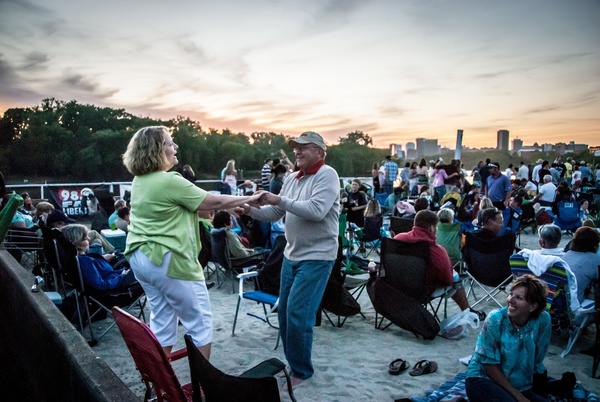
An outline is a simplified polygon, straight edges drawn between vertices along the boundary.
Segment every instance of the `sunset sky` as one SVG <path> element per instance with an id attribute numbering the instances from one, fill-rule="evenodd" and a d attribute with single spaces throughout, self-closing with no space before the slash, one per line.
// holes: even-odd
<path id="1" fill-rule="evenodd" d="M 127 110 L 136 115 L 158 118 L 190 117 L 206 128 L 228 129 L 238 132 L 270 131 L 292 135 L 308 130 L 320 132 L 329 144 L 357 129 L 369 134 L 379 148 L 414 141 L 416 137 L 437 138 L 441 144 L 453 148 L 457 129 L 464 129 L 464 145 L 472 147 L 496 146 L 496 131 L 509 129 L 510 139 L 521 138 L 525 144 L 567 142 L 600 145 L 600 0 L 464 0 L 442 1 L 410 0 L 337 0 L 137 1 L 0 0 L 0 114 L 9 108 L 35 106 L 48 97 Z"/>

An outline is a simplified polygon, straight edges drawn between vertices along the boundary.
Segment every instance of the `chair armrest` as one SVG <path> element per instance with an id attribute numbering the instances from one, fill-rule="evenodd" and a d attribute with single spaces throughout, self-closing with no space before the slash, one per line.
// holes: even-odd
<path id="1" fill-rule="evenodd" d="M 241 273 L 237 275 L 237 278 L 241 280 L 256 276 L 258 276 L 258 271 L 251 271 L 247 272 Z"/>
<path id="2" fill-rule="evenodd" d="M 171 361 L 175 361 L 188 356 L 188 353 L 186 348 L 184 348 L 175 351 L 171 353 L 170 358 Z"/>

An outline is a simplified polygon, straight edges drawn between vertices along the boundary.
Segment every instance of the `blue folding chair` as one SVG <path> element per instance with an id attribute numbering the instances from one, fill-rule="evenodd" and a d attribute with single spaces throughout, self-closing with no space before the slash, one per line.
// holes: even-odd
<path id="1" fill-rule="evenodd" d="M 582 226 L 582 223 L 580 217 L 580 203 L 576 201 L 560 201 L 557 205 L 557 213 L 554 222 L 561 230 L 571 234 L 578 228 Z"/>

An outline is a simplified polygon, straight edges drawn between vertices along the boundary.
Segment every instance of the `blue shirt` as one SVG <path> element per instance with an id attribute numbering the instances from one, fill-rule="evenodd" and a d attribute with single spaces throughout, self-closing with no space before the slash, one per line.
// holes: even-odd
<path id="1" fill-rule="evenodd" d="M 114 289 L 120 286 L 125 277 L 122 273 L 124 269 L 114 270 L 113 267 L 102 257 L 95 257 L 84 255 L 79 255 L 78 258 L 81 269 L 82 278 L 85 285 L 93 289 L 101 290 Z"/>
<path id="2" fill-rule="evenodd" d="M 491 174 L 487 179 L 487 194 L 489 199 L 493 202 L 500 202 L 505 201 L 506 196 L 506 192 L 512 190 L 510 180 L 507 176 L 501 174 L 495 179 Z"/>
<path id="3" fill-rule="evenodd" d="M 395 162 L 391 161 L 387 161 L 384 166 L 387 172 L 386 180 L 393 182 L 396 180 L 398 173 L 398 166 Z"/>
<path id="4" fill-rule="evenodd" d="M 478 337 L 474 353 L 467 370 L 466 376 L 489 378 L 483 364 L 499 365 L 502 371 L 512 385 L 521 392 L 532 388 L 533 374 L 542 373 L 546 370 L 543 362 L 549 346 L 551 335 L 551 320 L 548 311 L 543 311 L 538 318 L 531 318 L 522 328 L 516 329 L 509 320 L 507 313 L 507 306 L 492 312 L 485 321 L 481 332 Z"/>

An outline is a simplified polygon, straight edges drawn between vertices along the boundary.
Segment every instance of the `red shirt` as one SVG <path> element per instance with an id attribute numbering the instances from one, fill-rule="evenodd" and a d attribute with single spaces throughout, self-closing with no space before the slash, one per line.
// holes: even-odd
<path id="1" fill-rule="evenodd" d="M 429 254 L 427 274 L 428 285 L 434 289 L 439 287 L 450 286 L 453 282 L 453 271 L 451 261 L 447 252 L 444 248 L 436 243 L 436 237 L 434 233 L 420 227 L 413 226 L 412 230 L 408 232 L 398 234 L 393 238 L 408 243 L 414 243 L 424 241 L 429 244 Z"/>

